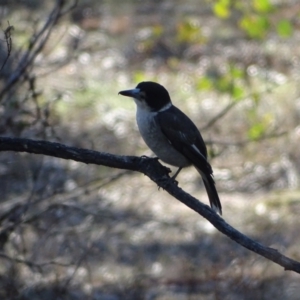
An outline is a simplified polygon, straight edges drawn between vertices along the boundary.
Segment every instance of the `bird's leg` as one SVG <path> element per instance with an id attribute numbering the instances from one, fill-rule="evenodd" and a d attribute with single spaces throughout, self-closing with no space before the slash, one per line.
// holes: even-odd
<path id="1" fill-rule="evenodd" d="M 182 169 L 182 167 L 179 167 L 175 174 L 170 178 L 171 181 L 177 185 L 178 185 L 178 181 L 176 179 L 177 175 L 179 174 Z"/>
<path id="2" fill-rule="evenodd" d="M 171 177 L 161 179 L 161 182 L 165 184 L 168 184 L 172 182 L 173 183 L 177 185 L 178 185 L 178 181 L 175 179 L 179 173 L 182 169 L 182 167 L 179 167 L 179 168 L 173 176 Z M 161 187 L 157 188 L 160 189 L 160 188 Z"/>
<path id="3" fill-rule="evenodd" d="M 180 172 L 182 169 L 182 167 L 179 167 L 175 174 L 170 178 L 175 181 L 176 182 L 178 181 L 175 180 L 177 176 Z"/>

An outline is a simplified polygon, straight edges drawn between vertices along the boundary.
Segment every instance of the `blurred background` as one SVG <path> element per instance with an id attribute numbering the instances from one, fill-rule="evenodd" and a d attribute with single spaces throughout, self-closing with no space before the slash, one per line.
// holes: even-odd
<path id="1" fill-rule="evenodd" d="M 118 96 L 120 90 L 134 88 L 140 81 L 155 80 L 167 88 L 175 105 L 191 117 L 201 131 L 206 142 L 223 208 L 223 218 L 237 229 L 265 245 L 275 248 L 295 260 L 300 260 L 299 214 L 300 66 L 300 2 L 295 0 L 249 0 L 245 1 L 213 0 L 110 1 L 80 0 L 76 3 L 70 0 L 47 1 L 35 0 L 0 0 L 1 37 L 0 42 L 0 135 L 5 136 L 47 140 L 122 155 L 152 155 L 140 137 L 135 120 L 135 104 L 131 99 Z M 141 174 L 36 155 L 9 152 L 0 154 L 0 299 L 98 299 L 103 300 L 136 299 L 170 300 L 195 299 L 299 299 L 299 276 L 243 248 L 218 232 L 204 219 L 174 199 Z M 199 175 L 193 167 L 182 171 L 178 177 L 180 187 L 207 204 L 208 200 Z"/>

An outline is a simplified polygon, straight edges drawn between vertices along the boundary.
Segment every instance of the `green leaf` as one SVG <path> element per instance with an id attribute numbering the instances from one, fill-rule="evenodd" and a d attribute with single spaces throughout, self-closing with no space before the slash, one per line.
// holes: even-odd
<path id="1" fill-rule="evenodd" d="M 218 17 L 224 19 L 228 18 L 230 15 L 230 2 L 227 0 L 219 0 L 213 7 L 214 14 Z"/>
<path id="2" fill-rule="evenodd" d="M 276 28 L 277 32 L 280 37 L 286 38 L 291 36 L 293 32 L 293 27 L 291 23 L 287 20 L 282 20 L 277 24 Z"/>
<path id="3" fill-rule="evenodd" d="M 249 37 L 253 38 L 260 39 L 264 38 L 270 26 L 268 18 L 264 16 L 251 14 L 253 15 L 247 15 L 245 16 L 241 19 L 239 24 L 242 29 L 247 33 Z"/>
<path id="4" fill-rule="evenodd" d="M 189 20 L 185 20 L 178 25 L 177 32 L 177 37 L 176 37 L 178 42 L 191 43 L 202 43 L 204 40 L 201 29 L 199 25 L 196 21 L 192 19 L 187 19 Z"/>
<path id="5" fill-rule="evenodd" d="M 230 67 L 230 73 L 232 77 L 232 78 L 236 79 L 240 79 L 245 77 L 245 71 L 241 68 L 233 65 L 231 66 Z"/>
<path id="6" fill-rule="evenodd" d="M 241 86 L 235 85 L 234 84 L 232 91 L 232 93 L 231 93 L 235 101 L 237 100 L 241 100 L 242 98 L 243 96 L 244 98 L 245 93 L 243 88 Z"/>
<path id="7" fill-rule="evenodd" d="M 232 87 L 232 81 L 231 77 L 227 75 L 228 76 L 224 75 L 226 76 L 220 77 L 220 78 L 216 80 L 215 86 L 219 92 L 224 92 L 228 93 L 227 92 L 231 93 Z"/>
<path id="8" fill-rule="evenodd" d="M 213 85 L 211 80 L 207 77 L 203 77 L 201 78 L 197 81 L 196 88 L 198 90 L 208 90 L 212 89 Z"/>
<path id="9" fill-rule="evenodd" d="M 265 124 L 261 123 L 255 123 L 248 131 L 248 136 L 250 140 L 257 140 L 263 136 L 266 130 Z"/>
<path id="10" fill-rule="evenodd" d="M 253 6 L 256 11 L 260 13 L 266 13 L 270 12 L 273 8 L 273 7 L 269 0 L 253 0 Z"/>
<path id="11" fill-rule="evenodd" d="M 261 138 L 266 134 L 267 130 L 271 127 L 273 122 L 274 122 L 274 116 L 270 113 L 266 113 L 261 117 L 259 118 L 259 122 L 258 120 L 255 124 L 254 123 L 248 131 L 248 137 L 252 140 L 257 140 Z M 257 119 L 257 110 L 253 110 L 251 113 L 253 119 Z"/>

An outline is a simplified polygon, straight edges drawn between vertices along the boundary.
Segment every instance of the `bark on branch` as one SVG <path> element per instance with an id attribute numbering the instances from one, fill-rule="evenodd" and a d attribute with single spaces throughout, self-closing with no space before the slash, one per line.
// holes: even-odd
<path id="1" fill-rule="evenodd" d="M 65 159 L 69 159 L 88 164 L 93 164 L 122 169 L 136 171 L 144 174 L 174 197 L 209 221 L 215 228 L 239 244 L 248 249 L 272 261 L 281 266 L 286 270 L 294 271 L 300 274 L 300 263 L 283 255 L 274 248 L 267 247 L 253 240 L 240 232 L 225 222 L 225 220 L 211 210 L 210 207 L 202 203 L 195 198 L 184 191 L 170 180 L 168 175 L 169 171 L 166 167 L 162 166 L 156 159 L 152 158 L 129 156 L 120 156 L 86 149 L 82 149 L 74 147 L 70 147 L 59 143 L 44 141 L 36 141 L 28 139 L 0 137 L 0 151 L 7 151 L 24 152 L 45 155 Z"/>

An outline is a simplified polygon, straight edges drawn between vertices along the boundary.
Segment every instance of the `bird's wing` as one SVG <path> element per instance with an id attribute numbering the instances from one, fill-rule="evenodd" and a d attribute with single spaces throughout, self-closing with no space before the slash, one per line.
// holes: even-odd
<path id="1" fill-rule="evenodd" d="M 209 199 L 211 207 L 222 215 L 222 207 L 215 185 L 213 177 L 213 171 L 211 166 L 207 160 L 207 152 L 205 144 L 199 131 L 192 121 L 182 112 L 173 105 L 171 108 L 156 115 L 156 120 L 159 124 L 163 133 L 166 137 L 171 145 L 179 152 L 185 156 L 195 167 L 202 177 Z"/>
<path id="2" fill-rule="evenodd" d="M 205 144 L 201 135 L 199 131 L 192 121 L 182 112 L 174 106 L 169 109 L 158 114 L 157 113 L 156 120 L 158 122 L 163 133 L 175 149 L 189 159 L 194 166 L 200 171 L 207 175 L 212 174 L 212 169 L 210 165 L 207 160 L 207 150 Z"/>

